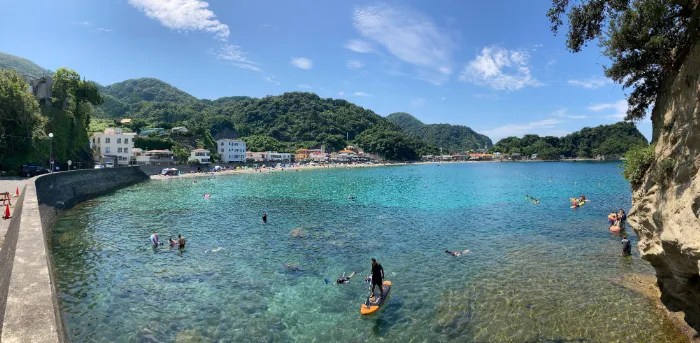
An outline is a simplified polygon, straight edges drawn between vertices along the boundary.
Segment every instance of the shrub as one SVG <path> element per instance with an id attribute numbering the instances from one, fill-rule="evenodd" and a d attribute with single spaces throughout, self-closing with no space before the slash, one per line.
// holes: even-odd
<path id="1" fill-rule="evenodd" d="M 632 185 L 640 183 L 654 159 L 654 145 L 639 145 L 632 148 L 625 153 L 624 167 L 623 175 Z"/>

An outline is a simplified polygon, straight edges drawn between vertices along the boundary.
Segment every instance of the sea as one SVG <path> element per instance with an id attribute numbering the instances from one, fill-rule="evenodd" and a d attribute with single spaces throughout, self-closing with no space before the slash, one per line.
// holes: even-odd
<path id="1" fill-rule="evenodd" d="M 61 309 L 70 342 L 605 342 L 669 342 L 677 339 L 677 334 L 650 301 L 615 282 L 628 274 L 653 274 L 652 268 L 638 256 L 635 233 L 627 229 L 634 247 L 632 256 L 623 256 L 620 237 L 608 231 L 607 214 L 614 210 L 631 208 L 631 191 L 618 162 L 481 163 L 477 162 L 251 173 L 148 181 L 83 203 L 65 213 L 53 229 L 50 243 Z M 376 258 L 393 286 L 386 303 L 376 315 L 362 316 L 359 311 L 370 292 L 364 278 L 371 272 L 370 258 Z M 169 248 L 166 240 L 182 235 L 187 239 L 186 249 Z M 591 201 L 572 210 L 569 199 L 583 194 Z M 154 231 L 166 245 L 154 250 L 148 239 Z M 348 284 L 334 285 L 336 278 L 356 272 Z M 456 258 L 445 251 L 469 251 Z"/>

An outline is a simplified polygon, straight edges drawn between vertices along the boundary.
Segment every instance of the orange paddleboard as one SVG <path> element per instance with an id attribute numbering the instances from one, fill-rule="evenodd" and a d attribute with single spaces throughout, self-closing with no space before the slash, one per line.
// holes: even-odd
<path id="1" fill-rule="evenodd" d="M 360 312 L 363 315 L 368 315 L 373 314 L 379 311 L 381 307 L 385 304 L 386 300 L 388 299 L 392 284 L 392 282 L 388 280 L 384 280 L 382 285 L 383 289 L 384 297 L 380 299 L 378 297 L 374 296 L 369 297 L 365 303 L 365 304 L 361 305 Z"/>

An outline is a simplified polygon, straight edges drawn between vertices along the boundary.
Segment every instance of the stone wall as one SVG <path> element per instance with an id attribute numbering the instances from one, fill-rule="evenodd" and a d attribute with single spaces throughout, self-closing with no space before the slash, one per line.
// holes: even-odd
<path id="1" fill-rule="evenodd" d="M 655 269 L 662 300 L 671 311 L 684 311 L 686 321 L 696 330 L 700 332 L 700 153 L 700 43 L 695 43 L 678 73 L 667 78 L 658 97 L 652 114 L 655 140 L 655 162 L 649 167 L 640 185 L 633 189 L 633 206 L 629 217 L 639 239 L 638 247 L 643 258 L 651 263 Z"/>
<path id="2" fill-rule="evenodd" d="M 52 228 L 62 212 L 83 201 L 91 199 L 115 190 L 147 180 L 148 176 L 136 167 L 71 171 L 40 176 L 28 184 L 25 191 L 14 250 L 14 260 L 8 287 L 0 341 L 5 343 L 18 342 L 62 342 L 66 340 L 61 312 L 59 306 L 50 249 L 50 236 Z"/>

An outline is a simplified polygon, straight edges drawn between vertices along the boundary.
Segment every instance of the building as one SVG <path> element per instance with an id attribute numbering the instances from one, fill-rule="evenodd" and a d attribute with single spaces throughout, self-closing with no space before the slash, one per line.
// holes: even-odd
<path id="1" fill-rule="evenodd" d="M 287 163 L 292 161 L 292 153 L 281 153 L 268 151 L 266 152 L 246 152 L 246 159 L 252 160 L 256 162 L 278 162 Z"/>
<path id="2" fill-rule="evenodd" d="M 195 161 L 201 164 L 207 164 L 211 163 L 211 160 L 210 151 L 205 149 L 193 149 L 195 150 L 191 150 L 189 161 Z"/>
<path id="3" fill-rule="evenodd" d="M 220 139 L 216 141 L 217 143 L 217 149 L 221 157 L 221 163 L 246 162 L 246 144 L 244 141 L 235 139 Z"/>
<path id="4" fill-rule="evenodd" d="M 150 165 L 173 164 L 174 162 L 174 155 L 172 151 L 168 150 L 152 150 L 144 151 L 138 148 L 133 149 L 134 154 L 133 159 L 134 163 L 140 165 Z"/>
<path id="5" fill-rule="evenodd" d="M 134 141 L 135 133 L 125 133 L 121 128 L 106 128 L 103 133 L 94 133 L 90 140 L 90 146 L 93 153 L 93 157 L 96 163 L 104 163 L 107 161 L 113 161 L 119 165 L 128 165 L 133 155 Z"/>
<path id="6" fill-rule="evenodd" d="M 469 153 L 469 159 L 472 160 L 493 160 L 493 154 L 483 153 Z"/>

